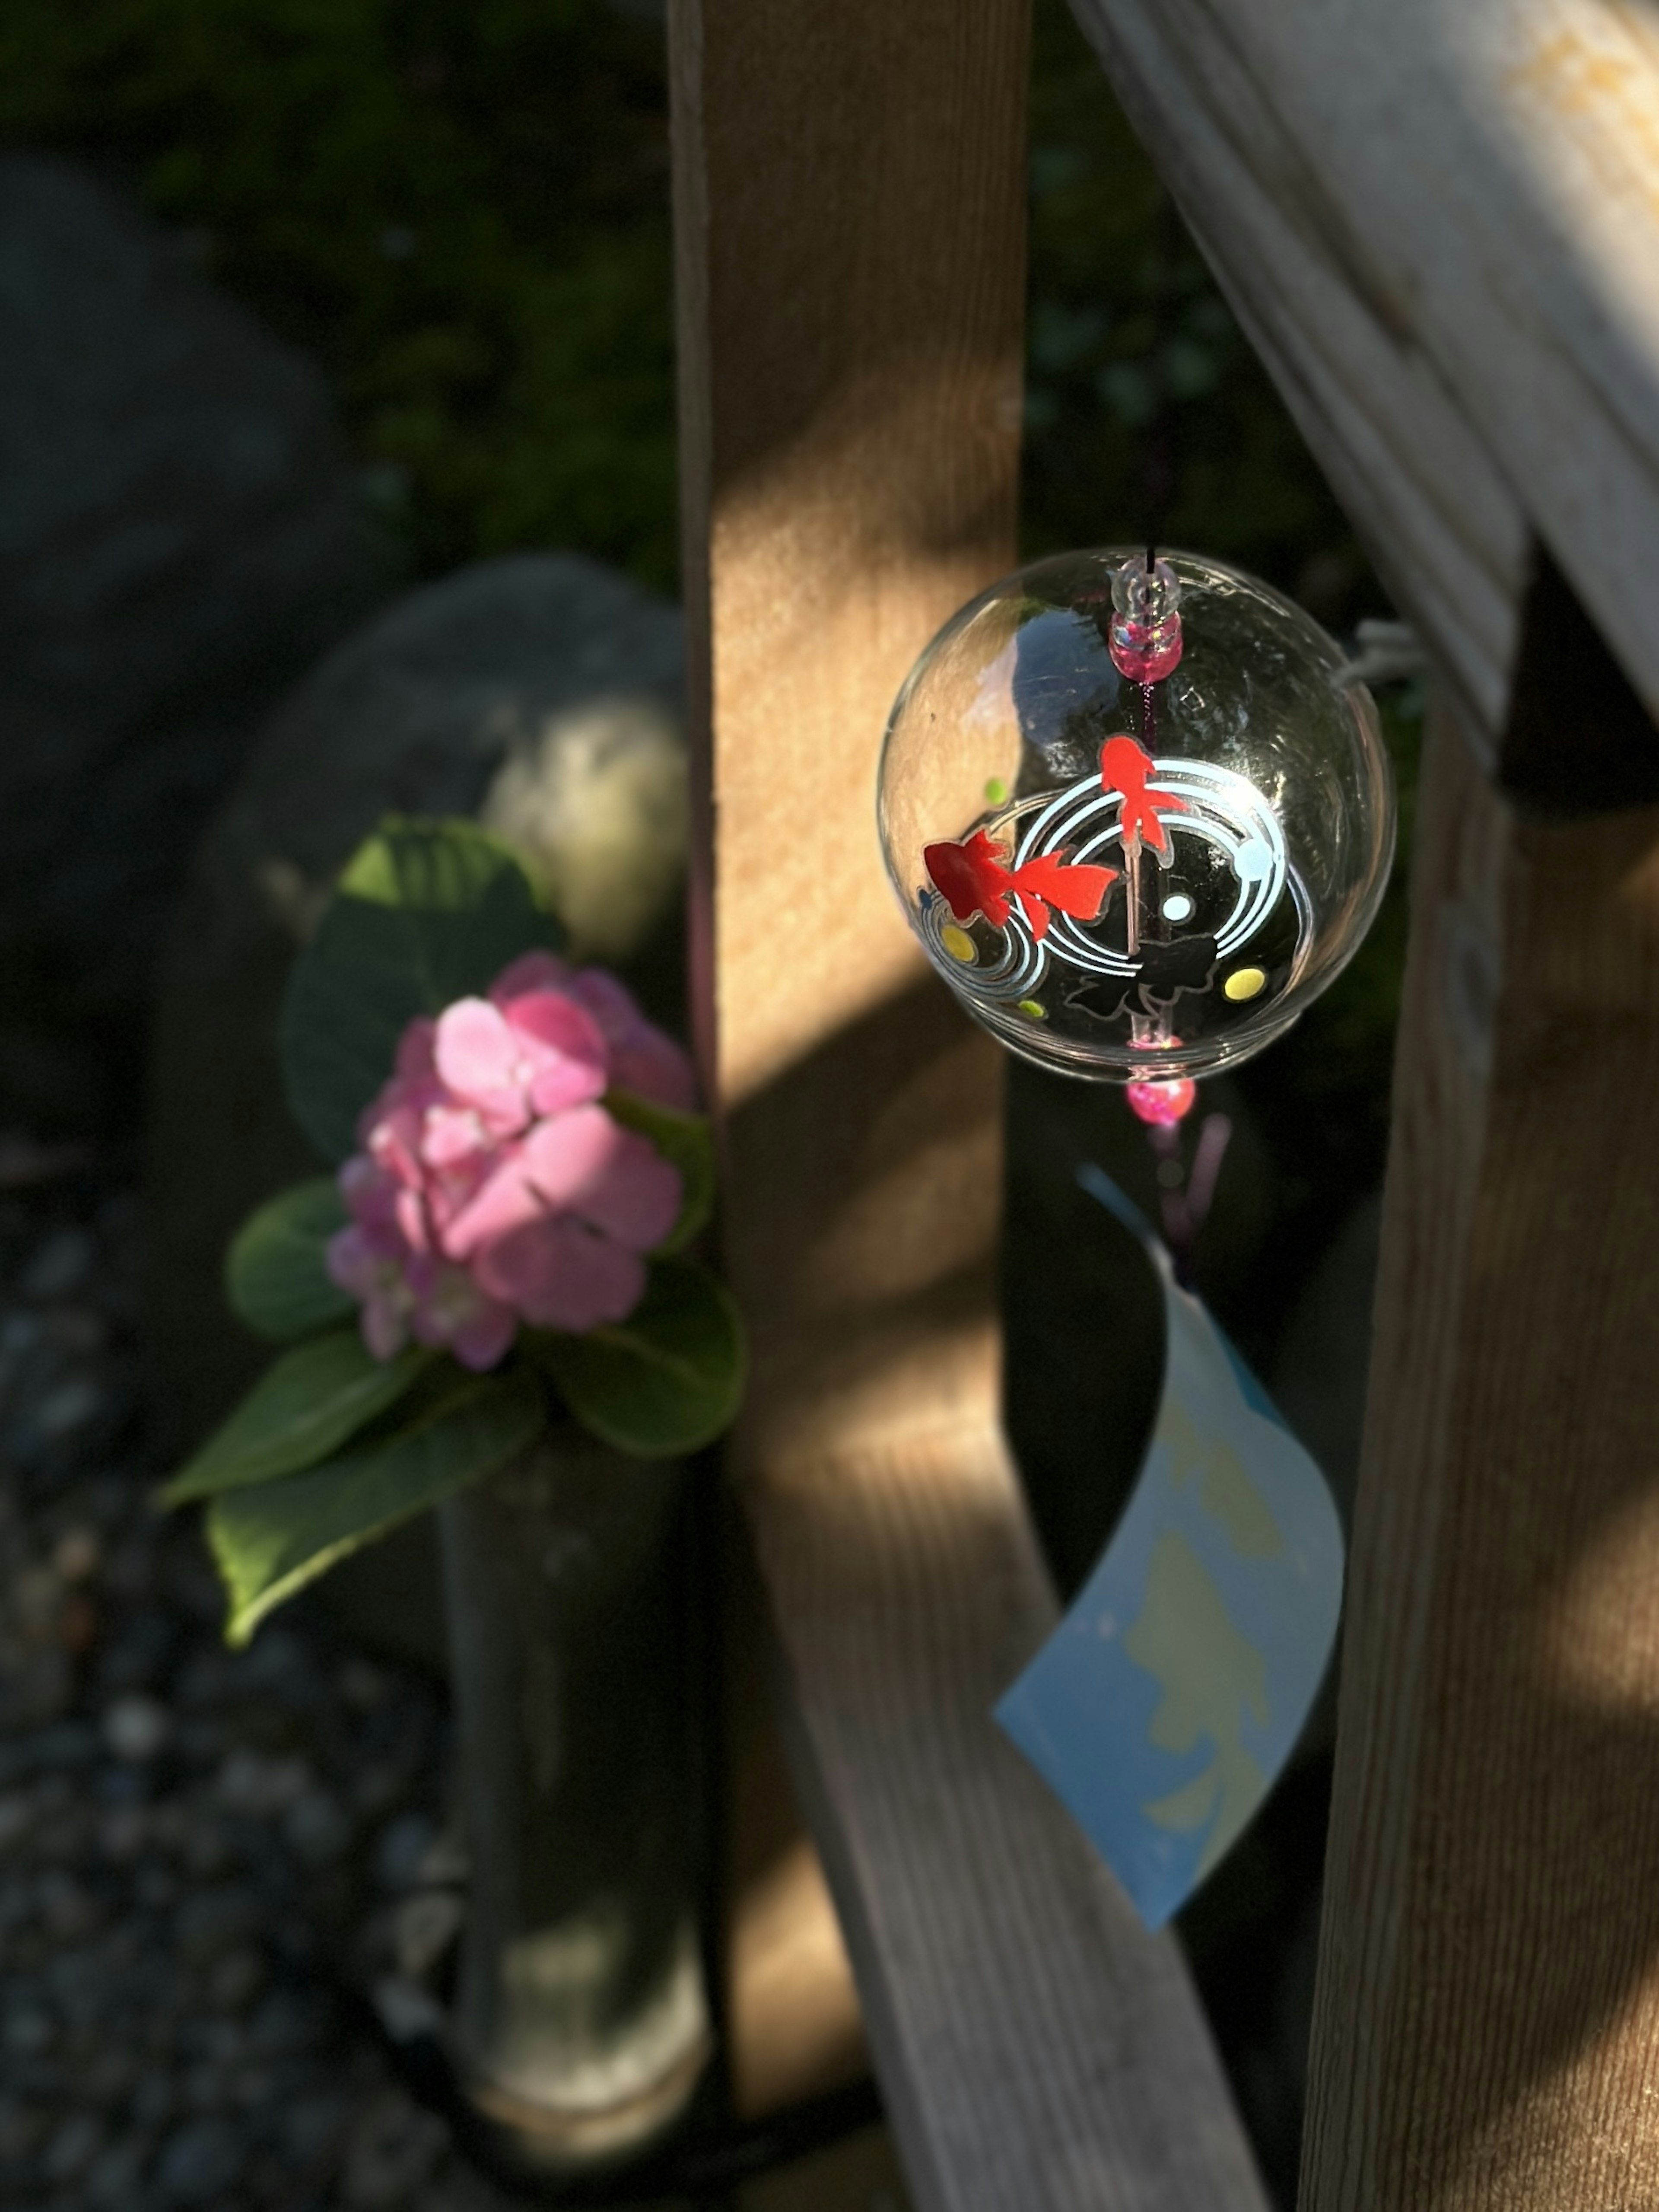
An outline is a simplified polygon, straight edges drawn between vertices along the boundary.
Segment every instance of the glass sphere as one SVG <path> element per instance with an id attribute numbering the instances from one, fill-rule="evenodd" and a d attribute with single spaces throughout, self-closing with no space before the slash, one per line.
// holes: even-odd
<path id="1" fill-rule="evenodd" d="M 1119 549 L 1071 553 L 1041 561 L 1001 580 L 960 611 L 925 649 L 897 696 L 882 749 L 878 815 L 888 870 L 908 916 L 934 965 L 977 1020 L 1019 1055 L 1064 1073 L 1124 1083 L 1197 1078 L 1244 1060 L 1283 1034 L 1352 955 L 1376 912 L 1388 878 L 1395 830 L 1392 780 L 1370 692 L 1349 678 L 1340 649 L 1301 609 L 1256 579 L 1206 558 Z"/>

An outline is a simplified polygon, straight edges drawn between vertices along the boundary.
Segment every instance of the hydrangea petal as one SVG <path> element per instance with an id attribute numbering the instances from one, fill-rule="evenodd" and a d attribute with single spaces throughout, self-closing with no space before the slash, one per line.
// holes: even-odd
<path id="1" fill-rule="evenodd" d="M 695 1073 L 690 1058 L 678 1044 L 645 1017 L 625 985 L 605 970 L 589 968 L 570 980 L 569 993 L 593 1017 L 610 1047 L 613 1081 L 641 1096 L 681 1110 L 693 1110 L 697 1102 Z"/>
<path id="2" fill-rule="evenodd" d="M 654 1031 L 612 1048 L 612 1077 L 617 1085 L 647 1100 L 681 1111 L 694 1111 L 699 1103 L 694 1066 L 684 1051 L 662 1033 Z"/>
<path id="3" fill-rule="evenodd" d="M 394 1062 L 397 1077 L 406 1079 L 429 1079 L 435 1074 L 434 1046 L 436 1024 L 429 1017 L 417 1017 L 410 1021 L 399 1041 Z"/>
<path id="4" fill-rule="evenodd" d="M 488 996 L 497 1006 L 503 1006 L 514 999 L 534 992 L 568 993 L 573 975 L 568 964 L 549 951 L 535 950 L 520 956 L 507 966 L 491 986 Z"/>
<path id="5" fill-rule="evenodd" d="M 666 1237 L 678 1215 L 684 1194 L 683 1177 L 641 1134 L 624 1128 L 601 1108 L 590 1106 L 538 1124 L 525 1142 L 524 1165 L 526 1177 L 550 1206 L 574 1212 L 635 1251 L 647 1251 Z"/>
<path id="6" fill-rule="evenodd" d="M 645 1264 L 635 1255 L 576 1219 L 550 1216 L 495 1242 L 479 1254 L 476 1273 L 484 1290 L 511 1304 L 532 1323 L 570 1333 L 584 1333 L 599 1325 L 623 1320 L 642 1297 L 646 1281 Z"/>
<path id="7" fill-rule="evenodd" d="M 620 1126 L 599 1103 L 611 1081 L 665 1103 L 689 1107 L 696 1099 L 690 1063 L 678 1046 L 647 1021 L 623 985 L 599 969 L 574 972 L 552 955 L 537 951 L 511 963 L 488 991 L 410 1024 L 398 1045 L 395 1072 L 360 1120 L 361 1150 L 342 1170 L 338 1184 L 350 1221 L 329 1246 L 329 1273 L 361 1303 L 364 1338 L 378 1358 L 390 1358 L 410 1336 L 480 1370 L 495 1365 L 510 1346 L 520 1319 L 575 1333 L 626 1317 L 645 1291 L 643 1254 L 665 1238 L 681 1211 L 682 1176 L 642 1134 Z"/>
<path id="8" fill-rule="evenodd" d="M 519 1150 L 515 1148 L 461 1211 L 444 1227 L 441 1238 L 447 1256 L 456 1261 L 469 1261 L 480 1246 L 510 1233 L 546 1212 L 542 1200 L 526 1178 Z"/>
<path id="9" fill-rule="evenodd" d="M 458 1361 L 474 1371 L 484 1371 L 496 1365 L 510 1347 L 517 1333 L 518 1317 L 509 1305 L 488 1300 L 482 1301 L 475 1317 L 456 1330 L 449 1346 Z"/>
<path id="10" fill-rule="evenodd" d="M 434 1055 L 438 1073 L 451 1092 L 475 1106 L 509 1132 L 523 1126 L 529 1114 L 520 1069 L 520 1047 L 500 1008 L 482 998 L 458 1000 L 438 1018 Z"/>
<path id="11" fill-rule="evenodd" d="M 529 1098 L 535 1113 L 550 1115 L 601 1097 L 610 1079 L 610 1057 L 605 1037 L 591 1015 L 568 998 L 542 990 L 525 994 L 506 1002 L 502 1011 L 530 1072 Z"/>

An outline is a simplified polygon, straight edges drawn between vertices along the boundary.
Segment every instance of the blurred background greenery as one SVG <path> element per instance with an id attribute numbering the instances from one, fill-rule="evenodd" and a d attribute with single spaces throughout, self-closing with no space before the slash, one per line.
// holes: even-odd
<path id="1" fill-rule="evenodd" d="M 374 501 L 404 541 L 415 578 L 514 547 L 577 547 L 672 592 L 677 573 L 671 246 L 663 23 L 646 0 L 9 0 L 0 12 L 0 138 L 70 156 L 113 178 L 176 229 L 196 265 L 325 368 Z M 1036 0 L 1030 164 L 1030 258 L 1023 540 L 1027 553 L 1158 535 L 1253 568 L 1340 634 L 1387 606 L 1350 530 L 1122 116 L 1062 0 Z M 1010 1419 L 1061 1581 L 1075 1580 L 1106 1529 L 1139 1454 L 1158 1371 L 1146 1304 L 1123 1301 L 1123 1252 L 1079 1200 L 1071 1170 L 1085 1154 L 1104 1159 L 1150 1212 L 1157 1205 L 1152 1158 L 1116 1095 L 1015 1069 L 1011 1080 Z M 1206 1095 L 1236 1122 L 1234 1144 L 1200 1266 L 1200 1284 L 1248 1356 L 1270 1374 L 1287 1317 L 1320 1255 L 1381 1180 L 1404 929 L 1403 860 L 1382 920 L 1352 967 L 1285 1043 Z M 1287 2201 L 1293 2187 L 1299 2096 L 1274 1978 L 1257 1967 L 1305 1924 L 1323 1833 L 1323 1765 L 1291 1784 L 1188 1917 L 1187 1934 L 1270 2176 Z M 1400 690 L 1382 701 L 1408 821 L 1421 701 Z"/>
<path id="2" fill-rule="evenodd" d="M 675 573 L 673 403 L 665 88 L 661 23 L 597 0 L 10 0 L 0 15 L 0 134 L 112 171 L 179 232 L 202 268 L 326 366 L 371 482 L 408 539 L 418 574 L 515 546 L 578 544 L 665 588 Z M 1204 545 L 1297 590 L 1326 620 L 1346 620 L 1373 594 L 1352 538 L 1181 227 L 1060 0 L 1039 0 L 1032 100 L 1030 371 L 1024 534 L 1030 552 L 1135 534 L 1152 505 L 1172 541 Z"/>
<path id="3" fill-rule="evenodd" d="M 575 546 L 672 591 L 677 571 L 671 249 L 664 37 L 646 0 L 7 0 L 0 14 L 0 137 L 70 155 L 116 177 L 179 232 L 201 269 L 325 367 L 374 500 L 406 542 L 416 577 L 517 546 Z M 1022 525 L 1026 553 L 1158 534 L 1255 568 L 1340 632 L 1385 605 L 1352 532 L 1214 284 L 1061 0 L 1037 0 L 1031 106 L 1027 426 Z M 1303 1031 L 1249 1077 L 1289 1179 L 1280 1196 L 1317 1214 L 1377 1176 L 1401 929 L 1396 911 Z M 1395 701 L 1390 732 L 1408 783 L 1415 729 L 1411 701 Z"/>

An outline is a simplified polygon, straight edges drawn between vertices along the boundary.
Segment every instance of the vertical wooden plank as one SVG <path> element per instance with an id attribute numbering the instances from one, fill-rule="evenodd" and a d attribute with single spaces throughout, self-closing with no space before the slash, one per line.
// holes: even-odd
<path id="1" fill-rule="evenodd" d="M 1540 749 L 1516 727 L 1510 797 L 1489 786 L 1448 716 L 1433 726 L 1424 786 L 1364 1455 L 1353 1546 L 1302 2199 L 1306 2212 L 1462 2212 L 1532 2205 L 1589 2212 L 1659 2203 L 1659 1179 L 1653 1102 L 1659 1094 L 1659 807 L 1588 813 L 1534 794 Z M 1595 758 L 1595 726 L 1629 696 L 1605 653 L 1562 691 L 1544 764 Z M 1572 796 L 1577 808 L 1610 787 L 1588 776 Z"/>
<path id="2" fill-rule="evenodd" d="M 944 0 L 897 10 L 840 0 L 732 0 L 675 9 L 673 46 L 687 590 L 702 834 L 698 848 L 720 876 L 699 886 L 702 1049 L 725 1115 L 744 1207 L 728 1224 L 738 1266 L 759 1237 L 776 1240 L 763 1266 L 773 1291 L 823 1235 L 840 1240 L 818 1268 L 823 1328 L 809 1334 L 791 1297 L 757 1303 L 756 1383 L 746 1432 L 752 1450 L 811 1394 L 817 1414 L 890 1364 L 859 1316 L 892 1296 L 919 1263 L 938 1276 L 953 1261 L 988 1284 L 998 1185 L 996 1057 L 931 986 L 884 878 L 873 828 L 875 759 L 887 710 L 915 654 L 959 604 L 1014 562 L 1024 280 L 1024 0 L 990 0 L 965 27 Z M 957 1066 L 888 1145 L 941 1154 L 957 1220 L 832 1224 L 881 1109 L 944 1051 Z M 969 1358 L 981 1408 L 990 1408 L 995 1373 L 975 1348 Z M 921 1030 L 896 1005 L 919 987 Z M 843 1403 L 837 1417 L 852 1434 L 862 1416 Z"/>
<path id="3" fill-rule="evenodd" d="M 914 655 L 961 601 L 1013 562 L 1019 399 L 1027 34 L 1024 0 L 678 0 L 672 17 L 687 582 L 702 780 L 697 930 L 702 1054 L 724 1121 L 726 1257 L 753 1334 L 752 1390 L 732 1455 L 780 1634 L 793 1762 L 829 1872 L 909 2185 L 923 2211 L 1260 2207 L 1260 2191 L 1200 2014 L 1173 1941 L 1148 1938 L 1081 1838 L 993 1726 L 990 1705 L 1054 1620 L 1054 1603 L 998 1427 L 994 1259 L 1000 1179 L 1000 1082 L 994 1052 L 922 969 L 883 877 L 873 825 L 873 777 L 884 716 Z"/>
<path id="4" fill-rule="evenodd" d="M 776 1642 L 750 1552 L 732 1509 L 721 1567 L 726 1783 L 722 1887 L 726 2061 L 732 2101 L 738 2114 L 750 2119 L 795 2106 L 866 2078 L 871 2068 L 852 1972 L 821 1864 L 801 1814 L 785 1755 L 775 1705 Z"/>

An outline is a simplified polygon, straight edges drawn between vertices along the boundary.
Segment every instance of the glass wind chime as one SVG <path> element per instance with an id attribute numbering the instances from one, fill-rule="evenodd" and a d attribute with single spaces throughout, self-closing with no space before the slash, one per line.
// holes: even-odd
<path id="1" fill-rule="evenodd" d="M 998 1703 L 997 1719 L 1090 1836 L 1151 1927 L 1161 1925 L 1230 1848 L 1288 1757 L 1329 1658 L 1342 1588 L 1340 1523 L 1322 1479 L 1189 1288 L 1194 1246 L 1227 1138 L 1225 1116 L 1206 1117 L 1183 1173 L 1179 1126 L 1201 1077 L 1237 1065 L 1281 1036 L 1354 952 L 1380 902 L 1393 849 L 1395 800 L 1374 704 L 1335 644 L 1297 607 L 1257 580 L 1207 559 L 1128 550 L 1066 555 L 1025 568 L 964 607 L 927 647 L 898 695 L 883 748 L 878 816 L 890 878 L 930 960 L 975 1018 L 1015 1053 L 1060 1073 L 1123 1084 L 1157 1153 L 1165 1243 L 1097 1165 L 1079 1179 L 1143 1240 L 1163 1288 L 1166 1345 L 1162 1395 L 1143 1466 L 1113 1536 L 1064 1620 Z"/>
<path id="2" fill-rule="evenodd" d="M 1244 1060 L 1283 1034 L 1352 956 L 1374 915 L 1386 883 L 1395 836 L 1392 784 L 1373 702 L 1334 641 L 1298 607 L 1253 577 L 1194 556 L 1124 549 L 1056 556 L 1008 576 L 963 609 L 926 648 L 899 694 L 885 734 L 878 812 L 888 868 L 908 916 L 933 964 L 973 1015 L 1013 1052 L 1060 1073 L 1124 1084 L 1143 1121 L 1171 1126 L 1191 1105 L 1196 1079 Z"/>

